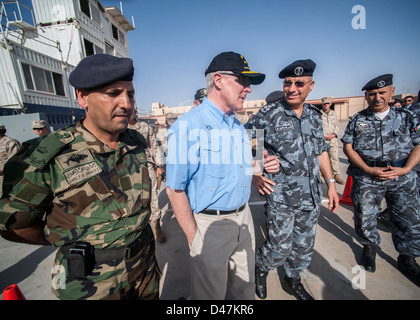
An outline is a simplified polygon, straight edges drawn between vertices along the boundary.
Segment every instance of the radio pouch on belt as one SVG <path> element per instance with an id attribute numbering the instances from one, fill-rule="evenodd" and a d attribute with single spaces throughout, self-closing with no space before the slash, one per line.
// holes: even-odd
<path id="1" fill-rule="evenodd" d="M 93 248 L 90 244 L 86 243 L 77 243 L 69 249 L 67 257 L 68 271 L 68 275 L 73 278 L 85 278 L 92 273 L 95 263 L 95 257 L 93 252 Z"/>

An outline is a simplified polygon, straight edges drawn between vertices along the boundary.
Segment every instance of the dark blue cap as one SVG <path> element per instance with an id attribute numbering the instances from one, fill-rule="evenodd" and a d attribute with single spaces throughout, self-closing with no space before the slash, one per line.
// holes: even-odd
<path id="1" fill-rule="evenodd" d="M 69 81 L 72 86 L 78 89 L 89 89 L 98 88 L 117 81 L 132 81 L 134 73 L 133 61 L 129 58 L 121 58 L 106 54 L 94 54 L 96 55 L 91 55 L 81 60 L 69 77 Z"/>
<path id="2" fill-rule="evenodd" d="M 312 76 L 314 71 L 316 67 L 316 63 L 314 62 L 310 59 L 305 59 L 307 60 L 298 60 L 290 64 L 283 69 L 279 74 L 279 78 L 293 77 L 308 76 Z"/>
<path id="3" fill-rule="evenodd" d="M 383 74 L 385 75 L 381 75 L 371 80 L 367 83 L 365 85 L 362 89 L 362 91 L 378 89 L 388 86 L 393 84 L 393 75 L 391 74 Z"/>
<path id="4" fill-rule="evenodd" d="M 204 97 L 208 96 L 207 95 L 207 90 L 204 88 L 198 90 L 197 91 L 194 97 L 194 100 L 200 100 L 202 102 Z"/>
<path id="5" fill-rule="evenodd" d="M 249 77 L 251 78 L 251 84 L 256 85 L 261 84 L 265 78 L 265 74 L 260 73 L 253 71 L 251 71 L 247 61 L 243 56 L 237 53 L 233 52 L 223 52 L 218 55 L 214 57 L 209 66 L 205 72 L 205 76 L 209 73 L 220 71 L 230 71 L 234 73 Z"/>
<path id="6" fill-rule="evenodd" d="M 284 92 L 282 91 L 277 90 L 270 93 L 265 99 L 267 104 L 278 101 L 282 99 L 284 95 Z"/>

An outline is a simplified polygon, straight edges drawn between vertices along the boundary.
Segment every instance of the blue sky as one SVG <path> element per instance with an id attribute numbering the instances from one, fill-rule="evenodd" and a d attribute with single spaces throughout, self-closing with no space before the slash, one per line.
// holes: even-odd
<path id="1" fill-rule="evenodd" d="M 318 1 L 302 0 L 295 1 L 267 0 L 123 0 L 123 12 L 130 22 L 134 16 L 136 30 L 128 32 L 129 51 L 135 65 L 135 83 L 137 104 L 139 111 L 150 110 L 152 102 L 160 102 L 168 106 L 191 105 L 196 90 L 205 86 L 204 71 L 214 56 L 223 51 L 233 51 L 243 54 L 248 61 L 251 69 L 266 74 L 266 80 L 260 85 L 252 87 L 253 92 L 247 96 L 247 100 L 263 99 L 272 91 L 281 89 L 282 83 L 277 74 L 283 67 L 296 60 L 310 58 L 318 64 L 314 74 L 315 86 L 308 99 L 317 99 L 326 96 L 340 97 L 362 95 L 361 89 L 366 82 L 380 74 L 393 73 L 397 93 L 417 93 L 420 88 L 420 22 L 420 0 L 381 0 L 322 0 Z M 352 20 L 356 15 L 351 12 L 354 5 L 362 5 L 366 11 L 366 29 L 352 29 Z M 120 7 L 120 0 L 99 0 L 103 5 Z"/>

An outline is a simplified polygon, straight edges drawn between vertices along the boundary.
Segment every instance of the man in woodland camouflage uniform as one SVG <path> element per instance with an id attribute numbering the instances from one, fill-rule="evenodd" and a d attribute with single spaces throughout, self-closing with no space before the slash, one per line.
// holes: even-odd
<path id="1" fill-rule="evenodd" d="M 397 266 L 400 271 L 416 284 L 420 286 L 420 268 L 414 258 L 420 256 L 420 203 L 419 194 L 416 188 L 416 173 L 413 169 L 420 162 L 420 128 L 412 112 L 404 108 L 389 107 L 389 101 L 394 94 L 393 79 L 392 74 L 384 74 L 369 81 L 363 88 L 369 108 L 358 113 L 351 118 L 342 138 L 343 150 L 351 163 L 346 173 L 353 177 L 351 199 L 354 204 L 354 212 L 355 230 L 363 247 L 361 263 L 368 272 L 375 272 L 376 245 L 380 244 L 381 239 L 377 229 L 377 217 L 381 210 L 382 199 L 385 198 L 390 212 L 390 220 L 392 227 L 392 237 L 396 251 L 399 253 Z"/>
<path id="2" fill-rule="evenodd" d="M 145 139 L 149 147 L 145 150 L 148 163 L 147 165 L 151 182 L 151 215 L 150 220 L 154 222 L 155 226 L 155 233 L 156 239 L 160 242 L 166 242 L 166 237 L 161 228 L 160 222 L 162 213 L 159 204 L 158 198 L 159 192 L 158 181 L 161 177 L 164 170 L 164 165 L 165 161 L 162 148 L 158 144 L 152 128 L 144 121 L 137 121 L 136 116 L 137 112 L 135 111 L 132 115 L 129 122 L 129 128 L 138 131 Z"/>
<path id="3" fill-rule="evenodd" d="M 69 80 L 76 89 L 79 104 L 86 110 L 86 118 L 74 125 L 52 133 L 43 139 L 32 140 L 24 144 L 21 149 L 6 165 L 4 196 L 0 204 L 0 224 L 2 236 L 9 240 L 38 244 L 52 244 L 59 248 L 54 262 L 52 286 L 53 292 L 61 299 L 158 299 L 159 272 L 155 256 L 153 234 L 148 223 L 150 212 L 150 181 L 147 168 L 145 150 L 147 144 L 143 137 L 135 131 L 127 129 L 128 121 L 134 109 L 133 64 L 131 59 L 99 54 L 84 58 L 71 74 Z"/>

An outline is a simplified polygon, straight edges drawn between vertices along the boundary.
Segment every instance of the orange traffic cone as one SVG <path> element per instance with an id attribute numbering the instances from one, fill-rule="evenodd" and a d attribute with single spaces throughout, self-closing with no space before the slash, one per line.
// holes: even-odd
<path id="1" fill-rule="evenodd" d="M 350 195 L 352 187 L 352 178 L 351 176 L 347 176 L 347 178 L 343 194 L 342 195 L 339 199 L 339 202 L 345 204 L 354 206 L 354 205 L 351 199 Z"/>
<path id="2" fill-rule="evenodd" d="M 25 296 L 23 294 L 19 288 L 16 284 L 13 284 L 6 288 L 3 292 L 3 300 L 26 300 Z"/>

